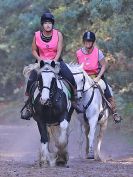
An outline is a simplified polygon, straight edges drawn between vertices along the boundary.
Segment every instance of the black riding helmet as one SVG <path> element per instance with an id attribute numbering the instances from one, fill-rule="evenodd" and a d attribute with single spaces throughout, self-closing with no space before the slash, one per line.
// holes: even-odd
<path id="1" fill-rule="evenodd" d="M 96 38 L 94 33 L 90 31 L 86 32 L 85 32 L 83 36 L 83 42 L 88 41 L 95 42 Z"/>
<path id="2" fill-rule="evenodd" d="M 41 24 L 42 25 L 45 23 L 43 22 L 50 21 L 54 26 L 55 19 L 54 21 L 54 16 L 49 12 L 44 13 L 41 17 L 41 22 L 40 20 Z"/>

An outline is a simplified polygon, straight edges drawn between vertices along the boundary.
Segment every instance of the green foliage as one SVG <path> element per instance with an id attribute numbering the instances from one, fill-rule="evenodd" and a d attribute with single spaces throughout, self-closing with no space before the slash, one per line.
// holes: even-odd
<path id="1" fill-rule="evenodd" d="M 21 0 L 0 0 L 0 47 L 0 54 L 1 62 L 3 63 L 0 69 L 0 73 L 1 79 L 0 83 L 1 93 L 6 97 L 8 90 L 4 90 L 11 84 L 11 93 L 16 88 L 19 80 L 23 80 L 22 69 L 24 65 L 29 63 L 34 62 L 34 60 L 31 54 L 31 45 L 33 36 L 35 31 L 40 29 L 40 16 L 44 11 L 49 10 L 55 15 L 55 20 L 56 22 L 55 27 L 59 29 L 63 33 L 64 37 L 64 49 L 63 54 L 65 61 L 75 61 L 75 52 L 78 48 L 82 46 L 82 36 L 85 30 L 90 30 L 96 32 L 98 46 L 105 52 L 105 55 L 111 54 L 113 59 L 115 60 L 115 64 L 110 66 L 114 69 L 110 70 L 112 74 L 108 75 L 109 79 L 113 81 L 115 87 L 120 91 L 124 89 L 127 91 L 125 92 L 121 92 L 123 96 L 128 93 L 132 93 L 131 86 L 129 88 L 129 83 L 132 83 L 131 72 L 130 67 L 132 64 L 133 49 L 132 51 L 133 42 L 132 38 L 133 34 L 132 28 L 133 24 L 133 8 L 131 0 L 72 0 L 74 1 L 66 0 L 48 0 L 50 1 L 44 0 L 29 0 L 25 1 Z M 123 57 L 120 56 L 121 52 Z"/>
<path id="2" fill-rule="evenodd" d="M 23 79 L 21 72 L 22 74 L 22 62 L 18 60 L 14 62 L 14 61 L 9 60 L 5 59 L 6 60 L 1 61 L 0 70 L 1 71 L 0 74 L 0 79 L 1 77 L 0 84 L 0 91 L 1 95 L 0 97 L 3 97 L 8 98 L 13 96 L 14 91 L 16 88 L 20 88 L 22 85 L 23 80 L 24 78 Z M 20 67 L 15 67 L 18 66 Z"/>

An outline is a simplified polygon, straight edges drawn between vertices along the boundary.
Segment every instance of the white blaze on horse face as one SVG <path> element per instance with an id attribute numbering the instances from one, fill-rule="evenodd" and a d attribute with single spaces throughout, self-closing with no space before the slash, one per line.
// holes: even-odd
<path id="1" fill-rule="evenodd" d="M 50 88 L 53 77 L 54 74 L 51 72 L 46 73 L 48 72 L 42 72 L 42 78 L 43 86 L 41 98 L 41 103 L 44 104 L 47 102 L 50 97 Z"/>
<path id="2" fill-rule="evenodd" d="M 83 87 L 84 82 L 83 79 L 83 74 L 81 73 L 82 74 L 78 74 L 74 75 L 74 77 L 77 87 L 77 99 L 81 99 L 82 97 L 82 93 L 84 85 Z"/>

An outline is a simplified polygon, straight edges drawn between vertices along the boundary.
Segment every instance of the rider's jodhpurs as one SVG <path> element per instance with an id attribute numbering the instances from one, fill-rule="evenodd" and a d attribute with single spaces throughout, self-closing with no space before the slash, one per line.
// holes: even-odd
<path id="1" fill-rule="evenodd" d="M 27 84 L 26 90 L 26 94 L 30 95 L 28 94 L 30 94 L 30 90 L 32 85 L 37 79 L 37 71 L 36 70 L 32 70 L 29 77 Z"/>
<path id="2" fill-rule="evenodd" d="M 74 77 L 72 73 L 68 67 L 67 66 L 62 59 L 59 60 L 60 64 L 60 69 L 61 67 L 60 72 L 59 74 L 64 78 L 70 82 L 75 89 L 77 87 L 76 84 Z"/>

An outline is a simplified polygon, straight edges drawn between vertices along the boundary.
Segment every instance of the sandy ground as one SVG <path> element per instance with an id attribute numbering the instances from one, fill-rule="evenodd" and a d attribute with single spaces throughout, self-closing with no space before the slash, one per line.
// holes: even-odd
<path id="1" fill-rule="evenodd" d="M 56 167 L 52 168 L 48 167 L 39 167 L 38 163 L 37 163 L 40 145 L 40 138 L 36 124 L 34 120 L 26 121 L 19 119 L 19 112 L 21 105 L 15 103 L 10 105 L 0 104 L 0 177 L 57 177 L 133 177 L 133 132 L 130 126 L 122 124 L 120 125 L 115 125 L 110 119 L 108 128 L 106 132 L 102 146 L 101 153 L 103 162 L 85 159 L 84 155 L 85 155 L 84 143 L 85 141 L 84 136 L 81 136 L 79 129 L 78 120 L 77 122 L 74 118 L 71 123 L 71 132 L 69 140 L 69 149 L 70 159 L 68 163 L 69 168 L 63 167 Z M 79 139 L 81 138 L 83 142 L 82 147 L 79 144 Z"/>

